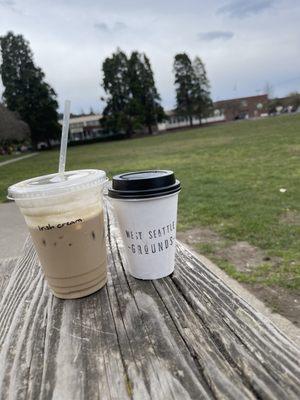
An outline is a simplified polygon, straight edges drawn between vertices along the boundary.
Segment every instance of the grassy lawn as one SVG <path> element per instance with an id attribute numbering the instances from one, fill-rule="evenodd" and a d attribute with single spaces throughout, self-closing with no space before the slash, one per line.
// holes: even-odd
<path id="1" fill-rule="evenodd" d="M 262 249 L 271 257 L 280 257 L 281 261 L 275 268 L 263 264 L 251 273 L 236 272 L 233 266 L 224 261 L 219 264 L 233 276 L 241 281 L 274 284 L 293 289 L 300 288 L 300 187 L 299 183 L 300 171 L 300 115 L 269 118 L 256 121 L 244 121 L 132 140 L 96 144 L 70 148 L 68 152 L 67 169 L 88 168 L 97 168 L 106 170 L 110 178 L 113 174 L 132 170 L 161 168 L 174 170 L 182 183 L 179 208 L 179 230 L 186 230 L 198 226 L 209 227 L 228 242 L 246 241 Z M 0 189 L 1 201 L 5 201 L 6 189 L 8 185 L 23 179 L 57 171 L 58 151 L 42 152 L 36 157 L 0 168 Z M 283 220 L 285 215 L 294 215 L 296 222 Z M 213 254 L 213 248 L 207 246 L 202 250 L 207 254 Z M 280 187 L 287 189 L 285 193 L 279 192 Z"/>

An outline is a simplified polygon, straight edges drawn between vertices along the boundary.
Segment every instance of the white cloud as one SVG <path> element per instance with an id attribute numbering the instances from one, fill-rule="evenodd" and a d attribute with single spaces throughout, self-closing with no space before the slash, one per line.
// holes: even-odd
<path id="1" fill-rule="evenodd" d="M 250 16 L 254 14 L 258 14 L 268 9 L 273 6 L 274 0 L 233 0 L 228 3 L 217 10 L 217 14 L 226 14 L 232 18 L 245 18 Z"/>
<path id="2" fill-rule="evenodd" d="M 15 5 L 15 1 L 13 0 L 0 0 L 0 6 L 6 7 L 10 7 Z"/>
<path id="3" fill-rule="evenodd" d="M 105 22 L 96 22 L 94 25 L 95 29 L 100 31 L 101 32 L 110 33 L 114 33 L 118 32 L 123 31 L 126 29 L 127 29 L 127 25 L 125 23 L 118 21 L 111 25 Z"/>
<path id="4" fill-rule="evenodd" d="M 222 40 L 229 40 L 233 38 L 234 34 L 233 32 L 229 31 L 210 31 L 206 32 L 202 32 L 198 34 L 198 38 L 201 40 L 205 41 Z"/>
<path id="5" fill-rule="evenodd" d="M 101 79 L 101 64 L 118 46 L 127 52 L 134 50 L 144 51 L 150 58 L 155 75 L 155 79 L 165 107 L 173 107 L 175 103 L 174 80 L 172 69 L 174 55 L 178 52 L 187 52 L 193 59 L 196 54 L 204 59 L 211 82 L 213 97 L 217 99 L 237 96 L 252 95 L 264 87 L 267 81 L 273 84 L 275 95 L 283 95 L 292 90 L 300 90 L 300 77 L 299 40 L 300 4 L 294 0 L 277 1 L 269 8 L 257 13 L 246 12 L 247 18 L 229 18 L 228 12 L 216 12 L 230 3 L 214 0 L 208 4 L 202 0 L 188 0 L 184 2 L 177 0 L 144 0 L 103 0 L 99 2 L 91 0 L 45 0 L 41 2 L 37 0 L 16 0 L 14 5 L 22 14 L 2 5 L 0 0 L 0 35 L 12 30 L 17 33 L 22 33 L 30 42 L 37 64 L 45 71 L 47 80 L 57 91 L 60 104 L 67 98 L 72 99 L 72 108 L 74 112 L 84 109 L 88 111 L 91 105 L 95 110 L 100 108 L 100 98 L 103 93 L 100 85 Z M 199 40 L 199 32 L 208 35 L 205 40 Z M 223 33 L 229 39 L 230 33 L 234 33 L 233 40 L 226 40 Z M 215 35 L 214 40 L 208 40 Z"/>
<path id="6" fill-rule="evenodd" d="M 109 29 L 108 25 L 104 22 L 96 22 L 94 25 L 95 28 L 103 32 L 108 32 L 109 30 Z"/>

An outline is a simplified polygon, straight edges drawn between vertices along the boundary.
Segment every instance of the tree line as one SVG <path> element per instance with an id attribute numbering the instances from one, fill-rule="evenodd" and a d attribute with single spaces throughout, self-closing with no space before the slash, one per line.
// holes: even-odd
<path id="1" fill-rule="evenodd" d="M 118 49 L 115 53 L 105 59 L 102 65 L 102 86 L 106 95 L 102 98 L 106 104 L 104 108 L 102 122 L 104 129 L 111 132 L 124 134 L 129 137 L 137 130 L 147 128 L 150 135 L 153 131 L 153 127 L 166 118 L 158 91 L 155 84 L 154 76 L 150 61 L 146 54 L 134 50 L 128 57 L 122 50 Z M 3 99 L 5 106 L 10 110 L 19 114 L 20 118 L 30 126 L 31 141 L 34 146 L 43 141 L 51 145 L 51 139 L 58 139 L 60 132 L 58 121 L 58 105 L 56 91 L 46 82 L 44 72 L 35 64 L 29 42 L 23 36 L 9 32 L 0 38 L 0 45 L 2 60 L 0 67 L 0 72 L 4 86 Z M 187 54 L 182 53 L 175 56 L 173 68 L 175 80 L 176 100 L 176 110 L 178 115 L 187 117 L 192 125 L 193 121 L 192 117 L 197 116 L 200 120 L 209 113 L 212 105 L 210 94 L 210 87 L 203 61 L 198 57 L 192 62 Z"/>

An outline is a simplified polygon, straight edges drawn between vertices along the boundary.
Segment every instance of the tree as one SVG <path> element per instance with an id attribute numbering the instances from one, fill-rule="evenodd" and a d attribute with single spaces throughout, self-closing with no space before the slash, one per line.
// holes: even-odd
<path id="1" fill-rule="evenodd" d="M 193 116 L 195 103 L 194 92 L 194 72 L 191 60 L 186 53 L 176 54 L 174 61 L 175 84 L 176 90 L 177 112 L 180 114 L 189 118 L 190 124 L 192 127 L 193 123 Z"/>
<path id="2" fill-rule="evenodd" d="M 295 111 L 300 107 L 300 94 L 297 92 L 293 92 L 288 95 L 289 101 L 289 103 L 292 107 L 294 112 Z"/>
<path id="3" fill-rule="evenodd" d="M 129 137 L 131 136 L 133 129 L 133 119 L 130 110 L 131 95 L 130 90 L 128 70 L 128 59 L 125 53 L 118 49 L 112 56 L 105 59 L 102 68 L 104 77 L 102 85 L 107 95 L 106 102 L 106 106 L 103 112 L 103 118 L 102 122 L 105 128 L 116 133 L 124 132 Z"/>
<path id="4" fill-rule="evenodd" d="M 103 112 L 103 118 L 102 122 L 105 128 L 116 133 L 123 132 L 129 137 L 135 129 L 147 126 L 149 133 L 152 133 L 152 127 L 163 120 L 165 115 L 160 104 L 160 97 L 155 86 L 152 69 L 149 60 L 145 54 L 141 54 L 137 52 L 133 52 L 129 58 L 118 48 L 117 52 L 105 60 L 102 67 L 104 77 L 102 84 L 107 96 L 106 101 L 106 106 Z"/>
<path id="5" fill-rule="evenodd" d="M 147 126 L 149 134 L 152 134 L 152 127 L 163 120 L 165 116 L 163 109 L 160 104 L 160 97 L 156 88 L 154 80 L 153 73 L 149 59 L 145 54 L 141 54 L 134 50 L 131 55 L 128 66 L 130 91 L 131 92 L 130 111 L 131 115 L 135 117 L 137 123 L 142 126 Z"/>
<path id="6" fill-rule="evenodd" d="M 281 108 L 282 110 L 283 106 L 283 103 L 281 99 L 277 98 L 272 98 L 274 99 L 269 99 L 267 108 L 268 110 L 268 114 L 273 115 L 277 114 L 279 109 Z"/>
<path id="7" fill-rule="evenodd" d="M 202 118 L 209 116 L 212 109 L 213 105 L 210 95 L 210 86 L 206 71 L 205 66 L 201 59 L 199 57 L 195 57 L 193 64 L 193 69 L 194 73 L 193 78 L 194 79 L 193 84 L 193 90 L 194 110 L 194 114 L 198 116 L 201 125 Z"/>
<path id="8" fill-rule="evenodd" d="M 2 145 L 14 142 L 21 142 L 29 138 L 30 132 L 29 128 L 27 124 L 21 120 L 17 114 L 9 110 L 4 106 L 0 103 L 0 145 Z"/>
<path id="9" fill-rule="evenodd" d="M 58 114 L 57 112 L 58 104 L 56 100 L 56 94 L 49 84 L 44 81 L 45 76 L 41 69 L 34 64 L 33 55 L 30 49 L 29 44 L 22 35 L 16 35 L 12 32 L 8 32 L 6 35 L 0 38 L 0 43 L 2 55 L 2 63 L 0 67 L 0 71 L 5 89 L 3 94 L 3 98 L 7 107 L 12 111 L 18 112 L 21 118 L 29 125 L 31 132 L 31 140 L 34 147 L 41 141 L 46 141 L 50 147 L 51 144 L 50 139 L 55 139 L 59 136 L 60 128 L 58 122 Z"/>
<path id="10" fill-rule="evenodd" d="M 191 127 L 193 124 L 193 116 L 198 116 L 201 124 L 201 119 L 210 113 L 212 106 L 212 102 L 210 96 L 210 86 L 205 67 L 202 61 L 199 57 L 196 57 L 193 64 L 186 53 L 176 54 L 174 62 L 175 82 L 176 91 L 177 109 L 178 113 L 189 118 Z"/>

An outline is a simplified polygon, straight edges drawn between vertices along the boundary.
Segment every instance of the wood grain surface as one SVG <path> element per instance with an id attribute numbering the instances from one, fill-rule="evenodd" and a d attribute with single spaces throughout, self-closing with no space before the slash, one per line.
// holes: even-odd
<path id="1" fill-rule="evenodd" d="M 271 323 L 240 298 L 181 244 L 177 245 L 176 270 L 172 276 L 154 281 L 142 281 L 132 278 L 126 271 L 124 251 L 117 228 L 110 213 L 107 219 L 107 242 L 109 250 L 109 277 L 107 286 L 91 296 L 77 300 L 61 300 L 52 296 L 43 277 L 31 241 L 27 241 L 24 254 L 18 261 L 12 260 L 0 266 L 0 399 L 60 399 L 64 400 L 89 399 L 257 399 L 300 399 L 300 351 Z"/>

